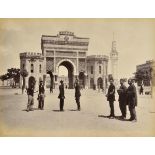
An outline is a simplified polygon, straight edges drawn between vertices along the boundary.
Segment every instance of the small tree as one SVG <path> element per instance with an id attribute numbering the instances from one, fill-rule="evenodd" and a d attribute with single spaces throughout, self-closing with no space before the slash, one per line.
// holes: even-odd
<path id="1" fill-rule="evenodd" d="M 20 69 L 15 68 L 11 68 L 7 70 L 7 74 L 9 79 L 13 79 L 14 83 L 13 81 L 13 87 L 16 87 L 16 84 L 19 83 L 20 79 Z"/>
<path id="2" fill-rule="evenodd" d="M 23 69 L 20 73 L 23 78 L 22 93 L 22 95 L 25 88 L 25 77 L 29 76 L 28 75 L 28 73 L 26 69 Z"/>
<path id="3" fill-rule="evenodd" d="M 8 78 L 7 74 L 3 74 L 5 75 L 1 75 L 0 78 L 3 83 L 4 86 L 4 81 L 8 79 Z"/>

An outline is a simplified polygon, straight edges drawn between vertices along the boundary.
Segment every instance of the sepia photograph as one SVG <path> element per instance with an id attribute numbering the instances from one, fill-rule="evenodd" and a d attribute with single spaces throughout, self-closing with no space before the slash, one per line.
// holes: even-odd
<path id="1" fill-rule="evenodd" d="M 109 18 L 11 18 L 1 18 L 0 21 L 0 121 L 0 137 L 155 137 L 155 37 L 155 19 Z"/>

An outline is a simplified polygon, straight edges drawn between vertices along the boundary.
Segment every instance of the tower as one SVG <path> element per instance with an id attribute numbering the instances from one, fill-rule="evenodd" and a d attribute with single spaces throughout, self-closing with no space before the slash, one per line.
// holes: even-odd
<path id="1" fill-rule="evenodd" d="M 114 35 L 113 33 L 113 38 L 111 51 L 110 54 L 111 67 L 111 71 L 114 81 L 114 83 L 117 87 L 118 83 L 118 53 L 116 47 L 116 41 L 114 39 Z"/>
<path id="2" fill-rule="evenodd" d="M 44 69 L 43 63 L 44 65 L 43 60 L 44 62 L 43 57 L 41 53 L 28 52 L 24 52 L 26 53 L 20 53 L 20 69 L 21 71 L 25 70 L 29 73 L 28 74 L 25 78 L 25 83 L 26 87 L 28 87 L 30 83 L 35 81 L 36 85 L 37 88 L 39 84 L 39 82 L 41 79 L 44 80 L 44 76 L 43 75 L 47 73 L 45 71 L 44 73 L 43 67 Z M 22 76 L 21 78 L 20 82 L 21 84 L 23 83 Z M 45 84 L 45 81 L 44 82 Z"/>

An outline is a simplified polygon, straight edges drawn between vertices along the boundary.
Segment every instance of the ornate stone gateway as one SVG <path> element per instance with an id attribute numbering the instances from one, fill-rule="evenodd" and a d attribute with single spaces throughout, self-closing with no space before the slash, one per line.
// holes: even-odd
<path id="1" fill-rule="evenodd" d="M 65 66 L 68 70 L 68 79 L 69 83 L 68 87 L 73 89 L 75 79 L 80 77 L 80 83 L 83 88 L 88 83 L 86 82 L 87 76 L 87 64 L 86 59 L 87 55 L 86 53 L 88 49 L 89 39 L 90 38 L 83 38 L 77 37 L 71 32 L 66 31 L 62 31 L 56 36 L 54 36 L 42 35 L 41 42 L 42 53 L 44 58 L 44 65 L 47 73 L 50 74 L 51 80 L 51 84 L 53 87 L 57 87 L 59 83 L 58 70 L 59 72 L 59 66 Z"/>

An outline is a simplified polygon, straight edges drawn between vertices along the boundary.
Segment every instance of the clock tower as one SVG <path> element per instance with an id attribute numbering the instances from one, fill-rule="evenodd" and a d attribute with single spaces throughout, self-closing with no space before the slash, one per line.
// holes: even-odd
<path id="1" fill-rule="evenodd" d="M 114 81 L 114 83 L 117 87 L 118 83 L 118 53 L 116 47 L 116 41 L 115 41 L 113 36 L 112 46 L 110 54 L 111 67 L 111 71 Z"/>

